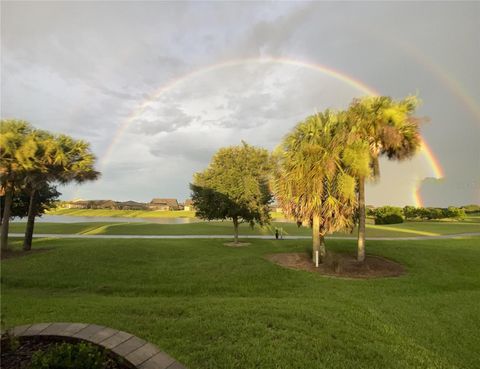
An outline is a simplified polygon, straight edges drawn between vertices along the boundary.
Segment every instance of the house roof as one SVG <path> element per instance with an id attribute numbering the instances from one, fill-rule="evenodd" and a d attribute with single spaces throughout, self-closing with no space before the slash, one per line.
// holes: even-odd
<path id="1" fill-rule="evenodd" d="M 173 207 L 178 207 L 178 203 L 177 199 L 169 198 L 155 198 L 151 200 L 150 204 L 153 205 L 167 205 Z"/>
<path id="2" fill-rule="evenodd" d="M 193 204 L 193 200 L 191 199 L 186 199 L 184 205 L 187 206 L 192 206 Z"/>

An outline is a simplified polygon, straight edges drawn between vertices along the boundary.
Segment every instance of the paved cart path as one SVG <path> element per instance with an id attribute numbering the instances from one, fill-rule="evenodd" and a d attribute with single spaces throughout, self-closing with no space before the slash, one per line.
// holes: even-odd
<path id="1" fill-rule="evenodd" d="M 33 238 L 60 238 L 65 239 L 69 238 L 92 239 L 232 239 L 234 235 L 94 235 L 72 234 L 34 234 Z M 398 237 L 367 237 L 368 240 L 380 240 L 384 241 L 395 240 L 420 240 L 443 239 L 451 239 L 475 236 L 480 236 L 480 232 L 474 232 L 470 233 L 465 233 L 445 235 L 431 236 Z M 239 235 L 239 238 L 248 239 L 276 239 L 271 235 Z M 311 236 L 284 236 L 283 239 L 289 240 L 302 239 L 311 239 Z M 356 240 L 358 237 L 346 237 L 340 236 L 338 237 L 326 237 L 331 239 L 348 240 Z M 14 237 L 24 237 L 24 233 L 12 233 L 8 235 Z"/>

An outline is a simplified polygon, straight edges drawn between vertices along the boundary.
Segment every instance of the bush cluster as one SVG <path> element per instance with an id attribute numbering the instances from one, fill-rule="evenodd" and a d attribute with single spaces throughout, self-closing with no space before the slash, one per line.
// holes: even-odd
<path id="1" fill-rule="evenodd" d="M 430 207 L 426 208 L 422 207 L 406 206 L 403 209 L 399 207 L 387 206 L 376 208 L 371 207 L 367 207 L 367 215 L 373 217 L 375 220 L 375 224 L 389 224 L 402 223 L 406 219 L 410 220 L 417 219 L 427 220 L 448 219 L 461 219 L 465 218 L 467 212 L 465 207 L 460 208 L 452 206 L 445 208 L 440 208 Z M 468 208 L 468 213 L 476 213 L 477 205 L 470 205 Z"/>
<path id="2" fill-rule="evenodd" d="M 426 208 L 422 207 L 406 206 L 404 208 L 389 206 L 378 207 L 380 208 L 367 207 L 367 215 L 374 217 L 375 224 L 391 224 L 402 223 L 406 219 L 423 219 L 427 220 L 446 219 L 463 219 L 466 215 L 465 207 L 460 208 L 451 206 L 447 208 L 438 208 L 432 207 Z M 472 205 L 467 209 L 471 212 L 476 212 L 476 205 Z"/>
<path id="3" fill-rule="evenodd" d="M 429 220 L 440 219 L 448 219 L 446 218 L 455 219 L 463 219 L 466 215 L 464 209 L 451 206 L 447 208 L 425 208 L 421 207 L 405 206 L 403 209 L 403 214 L 406 219 L 425 219 Z"/>
<path id="4" fill-rule="evenodd" d="M 384 206 L 375 209 L 373 214 L 375 222 L 375 224 L 392 224 L 403 223 L 404 219 L 402 209 L 399 207 L 388 206 Z"/>

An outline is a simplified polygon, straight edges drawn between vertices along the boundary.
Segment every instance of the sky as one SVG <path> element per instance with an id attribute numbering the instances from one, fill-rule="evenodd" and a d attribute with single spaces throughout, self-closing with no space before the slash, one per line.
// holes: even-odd
<path id="1" fill-rule="evenodd" d="M 27 120 L 36 127 L 70 135 L 90 142 L 102 175 L 100 180 L 85 184 L 59 187 L 63 199 L 103 199 L 149 201 L 155 197 L 188 198 L 193 174 L 206 168 L 213 154 L 221 147 L 240 144 L 241 140 L 272 150 L 299 121 L 317 111 L 347 108 L 353 98 L 375 93 L 400 98 L 416 93 L 423 102 L 416 115 L 429 118 L 421 127 L 422 136 L 429 147 L 431 155 L 425 149 L 408 162 L 381 161 L 381 180 L 367 185 L 367 204 L 445 206 L 480 202 L 480 2 L 111 2 L 15 2 L 1 1 L 1 117 Z"/>

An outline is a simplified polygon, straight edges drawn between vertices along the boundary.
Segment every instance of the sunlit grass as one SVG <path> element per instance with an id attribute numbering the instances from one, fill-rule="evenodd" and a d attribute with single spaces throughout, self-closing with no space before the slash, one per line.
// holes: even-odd
<path id="1" fill-rule="evenodd" d="M 370 229 L 384 230 L 386 231 L 390 230 L 391 231 L 413 234 L 424 236 L 436 236 L 440 235 L 440 233 L 436 233 L 417 230 L 409 228 L 403 228 L 384 225 L 379 225 L 369 224 L 367 227 Z"/>
<path id="2" fill-rule="evenodd" d="M 49 321 L 66 321 L 96 323 L 127 331 L 153 342 L 191 369 L 311 368 L 394 368 L 477 368 L 480 322 L 480 237 L 457 240 L 403 241 L 369 241 L 366 252 L 388 257 L 405 265 L 408 273 L 403 277 L 374 280 L 347 280 L 327 278 L 300 271 L 284 269 L 265 260 L 263 256 L 270 253 L 305 251 L 309 246 L 310 240 L 281 241 L 269 240 L 249 240 L 251 246 L 240 248 L 226 248 L 221 240 L 35 240 L 34 248 L 52 248 L 46 252 L 2 262 L 2 318 L 7 326 Z M 355 241 L 328 240 L 327 249 L 355 252 Z"/>

